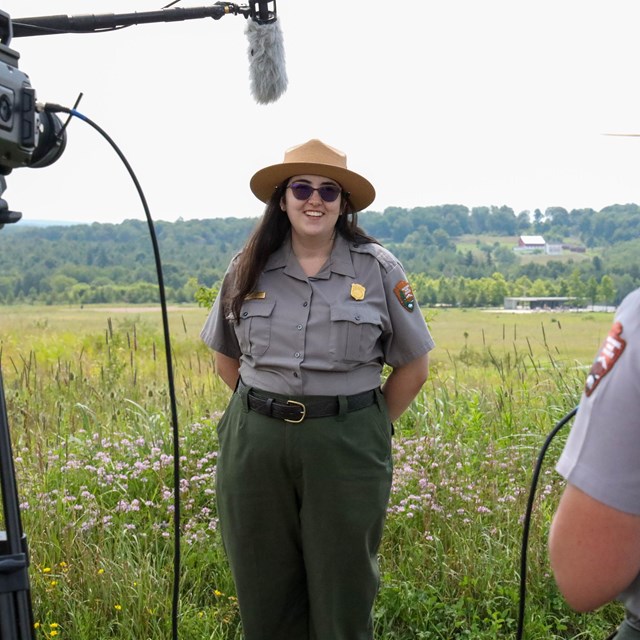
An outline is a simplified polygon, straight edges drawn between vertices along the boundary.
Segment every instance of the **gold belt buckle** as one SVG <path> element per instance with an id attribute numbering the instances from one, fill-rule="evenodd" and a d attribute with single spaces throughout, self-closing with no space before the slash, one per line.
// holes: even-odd
<path id="1" fill-rule="evenodd" d="M 287 400 L 287 405 L 296 405 L 302 408 L 302 414 L 300 418 L 296 420 L 284 419 L 285 422 L 297 424 L 302 422 L 305 418 L 306 414 L 306 408 L 304 404 L 297 401 L 291 400 Z"/>

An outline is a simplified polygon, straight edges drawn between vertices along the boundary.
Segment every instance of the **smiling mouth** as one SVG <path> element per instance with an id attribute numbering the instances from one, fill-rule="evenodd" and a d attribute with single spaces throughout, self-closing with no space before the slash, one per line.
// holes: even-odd
<path id="1" fill-rule="evenodd" d="M 305 211 L 305 215 L 316 218 L 320 217 L 324 215 L 322 212 L 314 211 Z"/>

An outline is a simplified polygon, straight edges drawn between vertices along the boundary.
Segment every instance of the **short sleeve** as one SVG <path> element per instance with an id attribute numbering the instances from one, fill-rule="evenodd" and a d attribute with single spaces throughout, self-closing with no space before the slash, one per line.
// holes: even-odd
<path id="1" fill-rule="evenodd" d="M 625 512 L 640 515 L 640 401 L 640 294 L 635 292 L 622 303 L 611 328 L 590 370 L 574 424 L 556 468 L 569 482 L 598 501 Z"/>
<path id="2" fill-rule="evenodd" d="M 233 278 L 233 270 L 231 265 L 224 277 L 222 285 L 200 335 L 203 341 L 212 349 L 229 357 L 239 359 L 241 355 L 241 351 L 235 331 L 233 318 L 226 315 L 224 311 L 223 297 L 231 283 Z"/>
<path id="3" fill-rule="evenodd" d="M 393 267 L 384 274 L 385 295 L 389 317 L 390 331 L 383 336 L 384 361 L 393 367 L 403 366 L 429 352 L 435 345 L 417 301 L 414 295 L 405 273 L 400 263 L 396 263 Z"/>

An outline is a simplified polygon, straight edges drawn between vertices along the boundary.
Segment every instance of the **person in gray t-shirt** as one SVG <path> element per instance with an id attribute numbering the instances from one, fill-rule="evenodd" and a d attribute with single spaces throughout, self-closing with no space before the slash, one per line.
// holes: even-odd
<path id="1" fill-rule="evenodd" d="M 372 607 L 379 583 L 377 557 L 392 480 L 391 438 L 393 421 L 409 406 L 428 377 L 428 354 L 434 344 L 400 262 L 357 226 L 356 213 L 372 203 L 376 193 L 369 181 L 346 167 L 346 155 L 315 139 L 286 151 L 284 162 L 259 170 L 250 181 L 253 193 L 267 205 L 263 217 L 241 253 L 233 259 L 201 335 L 214 352 L 218 374 L 234 392 L 218 428 L 217 502 L 223 540 L 237 589 L 245 640 L 367 640 L 373 637 Z M 392 370 L 382 384 L 383 366 Z"/>
<path id="2" fill-rule="evenodd" d="M 640 288 L 628 296 L 618 309 L 612 327 L 591 367 L 574 424 L 556 469 L 568 480 L 552 525 L 549 543 L 551 564 L 558 586 L 570 605 L 580 611 L 592 610 L 616 598 L 625 604 L 626 618 L 615 637 L 619 640 L 640 637 Z"/>

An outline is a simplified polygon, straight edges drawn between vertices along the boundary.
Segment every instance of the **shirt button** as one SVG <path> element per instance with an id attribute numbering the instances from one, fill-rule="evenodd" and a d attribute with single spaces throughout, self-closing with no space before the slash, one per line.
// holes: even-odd
<path id="1" fill-rule="evenodd" d="M 308 302 L 306 300 L 303 304 L 303 307 L 307 307 L 308 306 Z"/>
<path id="2" fill-rule="evenodd" d="M 243 317 L 247 317 L 248 316 L 248 312 L 246 311 L 245 310 L 242 314 Z"/>
<path id="3" fill-rule="evenodd" d="M 354 315 L 354 319 L 357 321 L 360 321 L 360 317 L 361 316 L 357 315 L 355 317 Z"/>
<path id="4" fill-rule="evenodd" d="M 298 378 L 299 376 L 300 375 L 296 372 L 293 373 L 294 377 Z"/>
<path id="5" fill-rule="evenodd" d="M 300 352 L 295 352 L 294 355 L 295 358 L 299 358 L 300 356 Z"/>
<path id="6" fill-rule="evenodd" d="M 298 324 L 297 327 L 298 330 L 302 330 L 303 328 L 304 327 L 300 324 Z"/>

